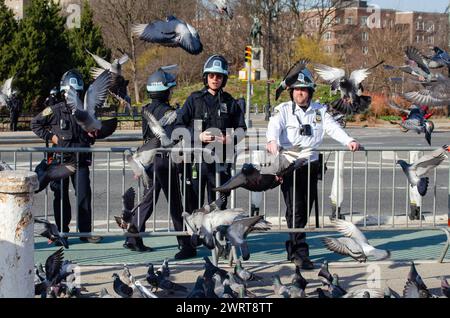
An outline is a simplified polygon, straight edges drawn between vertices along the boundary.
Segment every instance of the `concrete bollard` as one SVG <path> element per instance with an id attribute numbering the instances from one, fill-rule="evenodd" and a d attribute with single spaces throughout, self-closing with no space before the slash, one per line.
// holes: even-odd
<path id="1" fill-rule="evenodd" d="M 38 188 L 38 181 L 37 176 L 34 172 L 22 171 L 2 171 L 0 174 L 0 288 L 0 298 L 34 298 L 34 225 L 32 212 L 33 194 Z"/>

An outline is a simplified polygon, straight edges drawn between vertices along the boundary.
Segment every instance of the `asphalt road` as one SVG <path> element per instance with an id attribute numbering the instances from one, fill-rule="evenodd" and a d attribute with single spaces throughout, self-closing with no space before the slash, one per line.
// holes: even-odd
<path id="1" fill-rule="evenodd" d="M 353 164 L 353 191 L 351 191 L 351 170 L 352 158 L 351 154 L 346 154 L 345 159 L 344 186 L 344 201 L 342 205 L 343 214 L 349 214 L 351 209 L 354 215 L 384 215 L 389 216 L 393 213 L 397 215 L 405 215 L 407 207 L 406 186 L 406 180 L 399 166 L 392 166 L 396 158 L 408 159 L 408 153 L 399 151 L 397 158 L 390 152 L 383 152 L 381 169 L 380 171 L 380 153 L 369 153 L 367 159 L 367 170 L 365 152 L 354 153 Z M 108 168 L 106 154 L 97 154 L 95 158 L 95 163 L 93 177 L 93 208 L 95 219 L 104 225 L 106 218 L 111 220 L 111 228 L 115 229 L 113 215 L 119 215 L 121 210 L 121 196 L 124 190 L 131 186 L 137 187 L 137 183 L 128 167 L 124 163 L 121 154 L 111 154 L 111 162 Z M 361 128 L 346 129 L 350 135 L 358 139 L 364 146 L 383 147 L 403 147 L 411 146 L 428 147 L 423 136 L 411 132 L 404 134 L 399 129 Z M 449 173 L 448 160 L 437 169 L 437 180 L 431 173 L 429 190 L 423 201 L 424 216 L 431 216 L 432 211 L 436 210 L 437 215 L 447 215 Z M 325 154 L 328 169 L 323 182 L 319 182 L 319 206 L 322 211 L 322 201 L 325 215 L 330 215 L 330 201 L 329 197 L 333 178 L 334 154 Z M 278 188 L 267 192 L 261 208 L 269 216 L 284 215 L 285 208 L 283 198 L 279 199 Z M 36 215 L 45 215 L 45 205 L 49 206 L 46 213 L 52 214 L 52 193 L 49 189 L 47 198 L 44 192 L 35 196 L 35 201 L 33 207 Z M 450 143 L 450 131 L 442 132 L 436 131 L 433 135 L 433 149 L 441 145 Z M 167 206 L 165 197 L 162 193 L 156 209 L 156 219 L 167 220 L 168 216 Z M 30 155 L 25 153 L 16 153 L 16 165 L 18 169 L 30 169 Z M 236 196 L 236 206 L 248 209 L 249 205 L 249 193 L 245 190 L 238 190 Z M 139 146 L 141 142 L 121 142 L 98 142 L 95 147 L 134 147 Z M 13 165 L 14 157 L 12 153 L 3 152 L 0 159 Z M 259 138 L 251 137 L 250 142 L 251 146 L 259 145 L 263 147 L 265 143 L 264 137 Z M 327 136 L 323 146 L 340 146 Z M 31 166 L 35 167 L 40 159 L 41 155 L 34 155 L 31 160 Z M 238 160 L 239 164 L 249 160 L 248 156 L 241 156 Z M 17 147 L 38 146 L 35 144 L 21 144 Z M 367 172 L 367 191 L 364 186 L 366 177 Z M 436 192 L 436 201 L 433 196 L 434 188 Z M 75 208 L 73 204 L 72 209 L 75 216 Z M 139 136 L 139 132 L 135 132 L 134 136 Z M 71 196 L 75 192 L 71 187 Z M 108 178 L 108 169 L 111 173 Z M 395 178 L 392 177 L 395 170 Z"/>

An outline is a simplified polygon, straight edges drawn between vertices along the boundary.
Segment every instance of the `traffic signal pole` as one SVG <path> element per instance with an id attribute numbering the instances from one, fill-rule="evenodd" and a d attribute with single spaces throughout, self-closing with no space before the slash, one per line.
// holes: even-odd
<path id="1" fill-rule="evenodd" d="M 252 124 L 250 119 L 251 97 L 251 82 L 252 68 L 251 70 L 252 62 L 252 47 L 250 46 L 246 46 L 245 51 L 245 59 L 247 67 L 247 90 L 246 109 L 245 120 L 247 128 L 251 128 Z"/>

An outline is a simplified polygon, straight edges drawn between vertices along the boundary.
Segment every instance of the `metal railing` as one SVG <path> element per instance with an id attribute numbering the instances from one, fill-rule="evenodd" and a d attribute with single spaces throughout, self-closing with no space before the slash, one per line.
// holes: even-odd
<path id="1" fill-rule="evenodd" d="M 340 147 L 321 147 L 317 150 L 322 153 L 326 159 L 320 168 L 323 178 L 318 184 L 317 206 L 321 208 L 313 216 L 309 215 L 306 228 L 289 228 L 285 225 L 281 214 L 283 202 L 280 187 L 263 193 L 261 214 L 273 224 L 271 233 L 334 231 L 325 214 L 326 208 L 325 197 L 330 191 L 330 173 L 326 174 L 326 165 L 329 171 L 334 170 L 329 163 L 332 159 L 337 161 L 335 167 L 339 170 L 343 166 L 344 189 L 340 189 L 340 182 L 336 182 L 337 202 L 350 221 L 359 225 L 364 231 L 395 230 L 435 230 L 444 231 L 448 238 L 440 259 L 441 263 L 449 249 L 450 235 L 448 228 L 450 197 L 450 166 L 436 168 L 430 179 L 428 194 L 422 200 L 419 221 L 409 221 L 410 193 L 411 189 L 400 167 L 396 162 L 398 157 L 409 159 L 410 151 L 431 151 L 427 147 L 367 147 L 362 151 L 349 153 L 347 149 Z M 90 171 L 92 194 L 91 198 L 93 231 L 89 233 L 72 232 L 63 234 L 69 237 L 110 236 L 151 236 L 188 235 L 186 231 L 176 232 L 171 230 L 170 204 L 167 204 L 167 218 L 163 218 L 153 199 L 153 215 L 150 230 L 143 233 L 135 234 L 125 233 L 116 226 L 111 214 L 121 215 L 121 198 L 129 184 L 137 187 L 137 202 L 141 199 L 142 186 L 139 181 L 130 181 L 126 174 L 130 174 L 124 152 L 130 147 L 102 148 L 36 148 L 0 148 L 0 160 L 5 160 L 15 168 L 32 170 L 45 152 L 75 153 L 79 160 L 79 153 L 92 153 L 92 165 Z M 255 162 L 252 153 L 258 147 L 249 147 L 236 154 L 232 171 L 232 175 L 236 174 L 242 162 Z M 231 207 L 237 207 L 236 203 L 239 196 L 239 207 L 245 207 L 244 200 L 248 196 L 249 214 L 251 209 L 251 192 L 233 190 L 230 197 Z M 44 218 L 49 218 L 49 191 L 46 189 L 43 195 L 37 195 L 35 209 L 44 209 Z M 183 207 L 188 199 L 186 192 L 186 176 L 187 166 L 185 162 L 182 167 Z M 307 205 L 310 206 L 310 187 L 308 182 L 307 193 Z M 341 166 L 339 153 L 344 153 L 347 158 Z M 431 208 L 431 213 L 427 213 L 423 221 L 424 207 Z M 99 187 L 96 182 L 97 177 L 102 181 Z M 295 213 L 292 213 L 293 223 L 295 225 Z M 103 213 L 104 219 L 95 217 Z M 172 200 L 169 190 L 168 203 Z M 296 193 L 294 173 L 294 186 L 293 193 Z M 78 217 L 78 204 L 76 204 L 76 214 Z M 277 208 L 268 209 L 269 204 Z M 169 189 L 171 173 L 169 168 Z M 311 161 L 306 164 L 311 168 Z M 111 200 L 115 201 L 112 209 Z M 189 151 L 204 151 L 192 149 Z M 111 181 L 115 184 L 111 188 Z"/>

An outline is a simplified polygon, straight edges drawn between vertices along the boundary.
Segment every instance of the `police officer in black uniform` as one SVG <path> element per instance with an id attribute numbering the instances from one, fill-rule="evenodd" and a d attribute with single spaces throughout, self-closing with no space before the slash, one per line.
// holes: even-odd
<path id="1" fill-rule="evenodd" d="M 210 143 L 217 142 L 225 147 L 228 143 L 235 143 L 234 138 L 227 134 L 227 129 L 231 128 L 236 129 L 240 128 L 246 130 L 244 115 L 241 108 L 233 97 L 228 93 L 223 91 L 228 79 L 228 63 L 224 57 L 220 55 L 212 55 L 206 62 L 203 68 L 203 79 L 205 87 L 201 90 L 193 93 L 189 96 L 178 114 L 176 127 L 188 127 L 191 131 L 192 141 L 201 140 L 203 148 Z M 204 204 L 204 190 L 207 186 L 208 203 L 210 203 L 216 200 L 216 193 L 212 190 L 216 185 L 216 163 L 201 163 L 201 172 L 199 163 L 194 163 L 191 167 L 190 175 L 192 183 L 192 187 L 196 197 L 188 201 L 193 203 L 190 209 L 186 207 L 187 212 L 192 212 L 193 209 L 199 208 L 198 203 L 198 198 L 200 194 L 201 204 Z M 222 184 L 229 180 L 231 176 L 231 164 L 222 160 L 220 167 L 220 183 Z M 201 121 L 201 132 L 196 134 L 194 128 L 195 121 Z M 214 128 L 221 130 L 221 134 L 215 135 L 207 129 Z M 227 204 L 227 198 L 223 197 L 223 203 L 220 209 L 225 209 Z M 201 184 L 199 188 L 200 173 L 201 175 Z"/>
<path id="2" fill-rule="evenodd" d="M 11 97 L 9 105 L 10 109 L 10 131 L 17 131 L 17 126 L 19 117 L 22 110 L 23 103 L 21 99 L 17 96 L 17 92 L 13 90 Z"/>
<path id="3" fill-rule="evenodd" d="M 67 105 L 65 99 L 59 103 L 48 107 L 31 120 L 31 128 L 34 133 L 45 141 L 62 148 L 75 148 L 84 147 L 88 148 L 95 143 L 94 135 L 86 133 L 76 122 L 69 107 Z M 77 203 L 79 213 L 78 216 L 79 232 L 91 232 L 91 191 L 89 175 L 89 167 L 91 164 L 91 153 L 79 153 L 78 171 L 70 177 L 76 193 Z M 71 221 L 71 207 L 69 197 L 69 178 L 52 182 L 50 186 L 54 193 L 54 199 L 53 204 L 55 220 L 59 231 L 65 232 L 69 232 L 69 225 Z M 79 94 L 83 94 L 84 86 L 82 75 L 76 70 L 70 70 L 63 75 L 61 81 L 60 88 L 62 96 L 71 87 L 76 90 Z M 56 158 L 56 162 L 76 162 L 76 153 L 64 153 L 63 158 L 60 153 Z M 85 242 L 98 243 L 102 238 L 100 237 L 91 237 L 89 238 L 81 237 L 80 240 Z M 62 210 L 62 224 L 61 221 L 61 194 L 63 203 Z"/>
<path id="4" fill-rule="evenodd" d="M 183 231 L 183 221 L 182 214 L 183 210 L 178 172 L 177 166 L 172 162 L 170 167 L 169 159 L 170 153 L 167 153 L 158 153 L 155 158 L 153 163 L 146 171 L 152 184 L 144 190 L 144 194 L 145 200 L 140 207 L 139 213 L 135 213 L 132 222 L 140 232 L 145 232 L 145 223 L 153 212 L 153 200 L 158 201 L 161 188 L 168 200 L 170 191 L 170 211 L 175 230 L 178 231 Z M 172 88 L 176 86 L 175 77 L 161 68 L 149 76 L 147 83 L 147 90 L 148 94 L 151 99 L 151 103 L 143 107 L 143 112 L 145 110 L 149 112 L 158 120 L 176 110 L 170 106 L 169 102 L 172 92 Z M 196 250 L 191 246 L 189 237 L 185 236 L 177 236 L 179 247 L 182 249 L 175 255 L 175 259 L 184 259 L 196 256 Z M 142 124 L 144 143 L 149 143 L 154 144 L 156 148 L 160 148 L 160 141 L 153 133 L 148 125 L 146 118 L 142 116 Z M 128 237 L 123 247 L 142 252 L 149 251 L 152 249 L 144 245 L 142 238 Z M 164 126 L 167 136 L 171 136 L 174 125 L 174 123 Z M 170 170 L 170 181 L 171 185 L 169 189 L 169 168 Z M 155 197 L 153 197 L 153 186 L 155 193 Z M 152 179 L 155 171 L 155 180 Z"/>
<path id="5" fill-rule="evenodd" d="M 47 107 L 52 106 L 57 104 L 61 101 L 58 95 L 58 91 L 56 87 L 53 87 L 50 91 L 50 95 L 48 96 L 44 102 L 44 105 Z"/>

